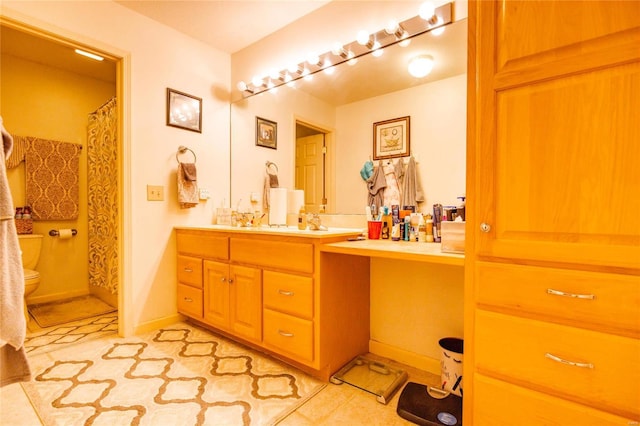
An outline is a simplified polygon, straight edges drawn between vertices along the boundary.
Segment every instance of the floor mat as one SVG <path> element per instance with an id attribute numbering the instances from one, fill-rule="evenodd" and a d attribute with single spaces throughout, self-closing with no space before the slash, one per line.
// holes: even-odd
<path id="1" fill-rule="evenodd" d="M 144 335 L 125 338 L 114 337 L 95 340 L 30 358 L 33 380 L 22 385 L 40 417 L 46 425 L 115 425 L 134 424 L 142 426 L 179 425 L 270 425 L 282 418 L 282 414 L 317 392 L 325 384 L 285 364 L 201 328 L 182 322 Z"/>
<path id="2" fill-rule="evenodd" d="M 28 310 L 39 326 L 44 328 L 67 323 L 74 321 L 93 317 L 108 313 L 117 311 L 117 309 L 109 305 L 96 297 L 89 295 L 60 301 L 38 304 L 28 306 Z"/>

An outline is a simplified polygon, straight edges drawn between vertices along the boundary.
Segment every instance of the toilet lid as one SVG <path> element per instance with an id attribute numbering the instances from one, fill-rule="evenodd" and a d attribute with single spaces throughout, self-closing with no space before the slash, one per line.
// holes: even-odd
<path id="1" fill-rule="evenodd" d="M 24 269 L 24 276 L 25 280 L 30 279 L 34 279 L 39 277 L 40 275 L 38 271 L 28 269 Z"/>

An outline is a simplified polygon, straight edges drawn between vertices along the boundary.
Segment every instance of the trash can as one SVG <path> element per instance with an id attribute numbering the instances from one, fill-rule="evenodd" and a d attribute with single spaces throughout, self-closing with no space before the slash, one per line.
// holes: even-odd
<path id="1" fill-rule="evenodd" d="M 462 387 L 463 361 L 463 340 L 459 338 L 449 337 L 438 340 L 442 351 L 441 358 L 441 374 L 442 388 L 454 394 L 462 397 L 463 393 Z"/>

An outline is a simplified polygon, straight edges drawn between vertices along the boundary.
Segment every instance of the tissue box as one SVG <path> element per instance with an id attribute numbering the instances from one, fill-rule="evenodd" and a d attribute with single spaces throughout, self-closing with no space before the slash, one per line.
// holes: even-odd
<path id="1" fill-rule="evenodd" d="M 441 252 L 460 253 L 464 253 L 465 243 L 465 222 L 443 221 L 441 224 Z"/>

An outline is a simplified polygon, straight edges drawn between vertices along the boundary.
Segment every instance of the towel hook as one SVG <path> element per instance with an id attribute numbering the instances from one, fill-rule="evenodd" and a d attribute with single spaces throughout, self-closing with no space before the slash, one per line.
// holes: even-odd
<path id="1" fill-rule="evenodd" d="M 272 165 L 275 169 L 277 174 L 279 172 L 278 167 L 276 164 L 270 161 L 266 161 L 266 168 L 269 169 Z"/>
<path id="2" fill-rule="evenodd" d="M 176 154 L 176 159 L 178 163 L 180 163 L 179 156 L 181 154 L 183 154 L 187 152 L 188 150 L 192 154 L 194 158 L 193 162 L 196 163 L 197 158 L 195 152 L 189 148 L 181 145 L 181 146 L 178 147 L 178 150 Z"/>

